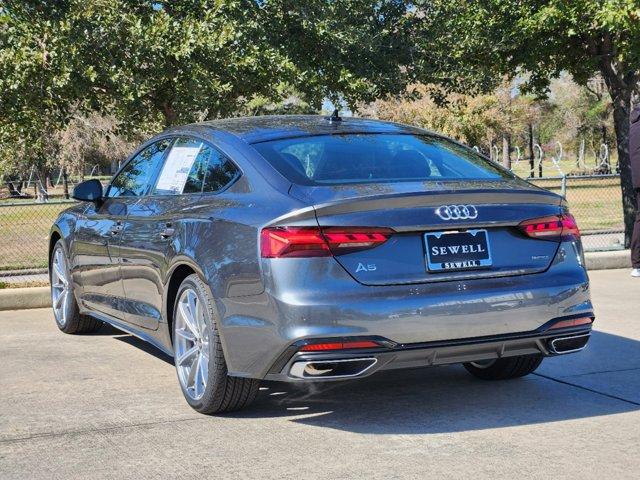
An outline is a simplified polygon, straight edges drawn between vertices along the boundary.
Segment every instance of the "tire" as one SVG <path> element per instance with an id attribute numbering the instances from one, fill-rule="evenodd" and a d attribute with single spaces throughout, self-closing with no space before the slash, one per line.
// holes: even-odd
<path id="1" fill-rule="evenodd" d="M 463 364 L 467 371 L 478 378 L 485 380 L 502 380 L 523 377 L 535 371 L 543 361 L 543 355 L 523 355 L 498 359 L 491 362 L 473 362 Z"/>
<path id="2" fill-rule="evenodd" d="M 60 238 L 55 245 L 52 251 L 50 262 L 51 266 L 49 274 L 50 278 L 52 305 L 55 320 L 59 329 L 65 333 L 70 334 L 82 334 L 93 333 L 101 328 L 102 322 L 86 315 L 80 314 L 78 305 L 74 294 L 73 285 L 68 265 L 68 258 L 63 241 Z"/>
<path id="3" fill-rule="evenodd" d="M 186 400 L 193 409 L 204 414 L 215 414 L 240 410 L 252 403 L 259 390 L 259 380 L 229 376 L 218 328 L 218 318 L 213 298 L 208 287 L 196 274 L 192 274 L 183 281 L 176 296 L 172 328 L 174 351 L 174 361 L 180 385 Z M 196 315 L 189 316 L 193 308 Z"/>

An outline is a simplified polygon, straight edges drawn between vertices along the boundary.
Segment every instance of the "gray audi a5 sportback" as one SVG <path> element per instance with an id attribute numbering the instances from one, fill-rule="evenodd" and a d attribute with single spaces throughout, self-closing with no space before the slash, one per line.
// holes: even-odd
<path id="1" fill-rule="evenodd" d="M 469 372 L 482 379 L 508 379 L 532 373 L 545 357 L 578 351 L 586 347 L 594 317 L 578 228 L 563 198 L 528 183 L 470 149 L 437 134 L 404 125 L 340 116 L 280 116 L 228 119 L 172 128 L 146 142 L 125 162 L 105 189 L 96 179 L 77 184 L 73 196 L 82 202 L 62 213 L 53 226 L 50 239 L 50 270 L 53 307 L 58 327 L 65 333 L 89 333 L 105 322 L 148 341 L 174 358 L 178 379 L 187 402 L 202 414 L 245 408 L 255 397 L 261 379 L 298 382 L 351 379 L 370 375 L 379 370 L 462 363 Z"/>

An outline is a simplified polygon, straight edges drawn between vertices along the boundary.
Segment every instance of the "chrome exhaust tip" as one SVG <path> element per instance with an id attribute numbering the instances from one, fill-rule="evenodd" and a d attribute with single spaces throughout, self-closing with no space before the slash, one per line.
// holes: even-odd
<path id="1" fill-rule="evenodd" d="M 309 379 L 333 379 L 355 377 L 361 375 L 372 367 L 377 363 L 377 359 L 372 357 L 367 358 L 356 358 L 350 359 L 328 360 L 297 361 L 290 368 L 289 375 L 296 378 Z"/>
<path id="2" fill-rule="evenodd" d="M 586 346 L 591 334 L 587 332 L 586 334 L 574 335 L 573 336 L 557 337 L 550 340 L 548 344 L 551 353 L 558 354 L 565 354 L 577 352 L 583 350 Z"/>

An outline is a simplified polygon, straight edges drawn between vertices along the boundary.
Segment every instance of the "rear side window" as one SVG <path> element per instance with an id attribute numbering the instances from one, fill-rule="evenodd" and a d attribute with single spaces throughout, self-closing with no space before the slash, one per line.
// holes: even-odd
<path id="1" fill-rule="evenodd" d="M 170 140 L 166 139 L 157 142 L 151 145 L 138 154 L 124 166 L 122 170 L 114 179 L 108 189 L 107 196 L 111 198 L 115 197 L 130 196 L 143 196 L 148 192 L 154 177 L 160 165 L 166 149 L 170 144 Z"/>
<path id="2" fill-rule="evenodd" d="M 425 135 L 389 134 L 337 134 L 286 139 L 253 144 L 254 148 L 283 175 L 294 183 L 309 185 L 386 182 L 454 180 L 459 179 L 488 179 L 511 178 L 511 174 L 471 150 L 443 138 Z"/>
<path id="3" fill-rule="evenodd" d="M 179 137 L 175 142 L 162 168 L 153 193 L 157 195 L 173 195 L 208 192 L 218 192 L 237 176 L 238 171 L 231 161 L 210 145 L 200 140 L 186 137 Z"/>
<path id="4" fill-rule="evenodd" d="M 233 181 L 239 176 L 239 171 L 235 165 L 219 151 L 213 149 L 209 157 L 209 158 L 204 177 L 204 184 L 203 191 L 211 193 L 220 191 Z"/>

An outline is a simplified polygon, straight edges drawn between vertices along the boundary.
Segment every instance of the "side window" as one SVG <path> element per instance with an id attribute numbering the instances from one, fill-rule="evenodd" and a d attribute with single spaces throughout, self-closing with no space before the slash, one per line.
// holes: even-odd
<path id="1" fill-rule="evenodd" d="M 149 146 L 133 158 L 114 179 L 109 187 L 107 194 L 109 198 L 125 196 L 141 196 L 146 194 L 155 175 L 159 167 L 165 151 L 170 144 L 170 140 L 165 139 L 157 142 Z"/>
<path id="2" fill-rule="evenodd" d="M 156 195 L 176 195 L 201 192 L 207 163 L 211 147 L 199 140 L 185 137 L 178 137 L 173 145 L 166 159 L 153 192 Z"/>
<path id="3" fill-rule="evenodd" d="M 239 172 L 235 165 L 216 149 L 205 142 L 193 138 L 181 137 L 176 140 L 167 156 L 153 193 L 157 195 L 175 195 L 208 192 L 218 192 L 236 178 Z"/>
<path id="4" fill-rule="evenodd" d="M 240 173 L 236 166 L 226 157 L 221 153 L 214 149 L 212 149 L 205 173 L 203 192 L 218 192 L 238 177 Z"/>

